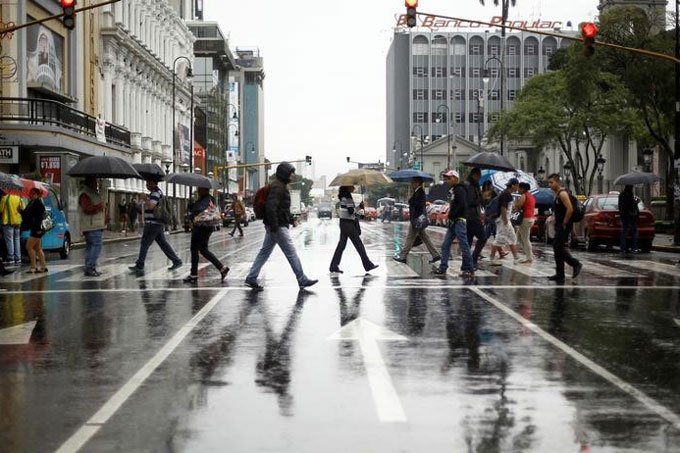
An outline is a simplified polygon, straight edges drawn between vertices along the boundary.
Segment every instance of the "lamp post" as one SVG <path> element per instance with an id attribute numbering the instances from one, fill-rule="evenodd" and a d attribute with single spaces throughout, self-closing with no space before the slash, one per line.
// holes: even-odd
<path id="1" fill-rule="evenodd" d="M 643 153 L 644 172 L 652 172 L 652 164 L 654 151 L 650 148 L 644 148 Z M 644 200 L 645 204 L 650 205 L 651 195 L 651 187 L 649 183 L 644 184 Z"/>
<path id="2" fill-rule="evenodd" d="M 571 163 L 570 162 L 566 162 L 563 167 L 564 169 L 566 187 L 567 187 L 568 190 L 570 186 L 570 179 L 571 173 L 573 168 Z"/>
<path id="3" fill-rule="evenodd" d="M 450 108 L 444 104 L 440 104 L 437 108 L 437 112 L 438 114 L 441 108 L 445 109 L 447 114 L 446 119 L 444 122 L 446 124 L 447 138 L 447 170 L 451 169 L 451 127 L 450 129 L 451 113 Z M 437 118 L 437 122 L 440 122 L 441 118 L 441 112 Z"/>
<path id="4" fill-rule="evenodd" d="M 483 118 L 481 115 L 481 109 L 483 101 L 483 90 L 479 90 L 477 100 L 477 128 L 478 138 L 479 152 L 483 151 L 481 145 L 482 139 L 482 128 Z"/>
<path id="5" fill-rule="evenodd" d="M 399 167 L 403 166 L 402 159 L 403 149 L 402 144 L 400 140 L 395 140 L 392 151 L 394 155 L 395 159 L 397 155 L 397 150 L 396 146 L 398 143 L 399 147 Z"/>
<path id="6" fill-rule="evenodd" d="M 419 137 L 420 145 L 421 156 L 420 163 L 420 170 L 424 172 L 424 161 L 423 140 L 423 131 L 422 127 L 418 124 L 417 124 L 413 126 L 411 133 L 411 137 Z M 414 131 L 417 127 L 421 133 L 417 136 L 416 136 Z"/>
<path id="7" fill-rule="evenodd" d="M 596 165 L 598 173 L 597 180 L 598 178 L 598 193 L 602 194 L 604 192 L 603 185 L 603 174 L 604 166 L 606 163 L 606 159 L 600 154 L 597 160 L 596 161 Z"/>
<path id="8" fill-rule="evenodd" d="M 537 175 L 539 186 L 540 187 L 544 187 L 546 172 L 541 165 L 537 171 Z"/>
<path id="9" fill-rule="evenodd" d="M 176 161 L 177 153 L 175 148 L 176 128 L 176 118 L 175 114 L 176 106 L 176 65 L 178 61 L 182 59 L 187 61 L 188 66 L 187 67 L 185 78 L 191 85 L 192 91 L 191 95 L 192 97 L 192 115 L 193 113 L 193 83 L 191 83 L 193 76 L 191 61 L 187 56 L 179 56 L 173 61 L 172 72 L 172 136 L 172 163 L 173 171 L 177 171 Z M 173 196 L 176 205 L 178 201 L 176 194 L 176 184 L 173 183 Z M 193 143 L 191 143 L 191 147 L 193 147 Z M 191 150 L 191 154 L 193 154 L 193 150 Z M 175 208 L 177 211 L 177 206 Z M 192 129 L 193 131 L 193 124 Z"/>
<path id="10" fill-rule="evenodd" d="M 485 89 L 490 80 L 489 71 L 487 67 L 489 62 L 494 60 L 498 62 L 500 66 L 500 112 L 503 112 L 504 108 L 504 78 L 503 73 L 504 69 L 504 64 L 502 60 L 494 56 L 492 56 L 486 60 L 484 64 L 483 77 L 483 81 Z M 503 155 L 504 153 L 504 135 L 501 130 L 500 143 L 500 154 Z M 505 27 L 503 27 L 502 36 L 502 48 L 501 52 L 504 56 L 505 36 Z M 491 99 L 488 95 L 486 99 Z"/>
<path id="11" fill-rule="evenodd" d="M 230 147 L 229 132 L 230 127 L 235 127 L 236 129 L 234 136 L 238 138 L 238 123 L 232 123 L 231 120 L 238 120 L 238 108 L 236 105 L 229 103 L 226 104 L 227 110 L 227 116 L 229 116 L 229 107 L 233 107 L 234 111 L 233 116 L 227 120 L 226 137 L 226 151 L 224 154 L 223 167 L 228 167 L 228 162 L 227 155 L 230 151 Z M 230 182 L 229 179 L 228 169 L 224 168 L 224 173 L 227 176 L 222 178 L 224 182 L 226 188 L 226 192 L 228 196 L 230 190 L 229 187 Z"/>

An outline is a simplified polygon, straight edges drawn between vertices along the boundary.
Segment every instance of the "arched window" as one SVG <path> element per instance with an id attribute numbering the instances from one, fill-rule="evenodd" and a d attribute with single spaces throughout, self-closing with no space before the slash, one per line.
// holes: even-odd
<path id="1" fill-rule="evenodd" d="M 413 55 L 429 55 L 429 41 L 424 35 L 419 35 L 414 38 L 412 46 L 412 51 Z"/>
<path id="2" fill-rule="evenodd" d="M 432 43 L 432 55 L 447 55 L 447 38 L 441 35 L 434 36 Z"/>

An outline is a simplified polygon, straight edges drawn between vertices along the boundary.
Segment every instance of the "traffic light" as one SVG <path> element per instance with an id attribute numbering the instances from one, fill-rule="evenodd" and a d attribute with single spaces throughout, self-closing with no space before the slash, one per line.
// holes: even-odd
<path id="1" fill-rule="evenodd" d="M 595 50 L 594 46 L 595 42 L 595 38 L 597 34 L 598 29 L 596 24 L 591 22 L 586 22 L 581 24 L 581 35 L 582 33 L 584 47 L 583 48 L 583 53 L 586 57 L 590 57 L 594 54 Z"/>
<path id="2" fill-rule="evenodd" d="M 307 165 L 311 165 L 312 161 L 312 156 L 306 155 L 305 157 L 305 161 Z"/>
<path id="3" fill-rule="evenodd" d="M 411 28 L 417 26 L 417 13 L 416 9 L 418 5 L 418 0 L 405 0 L 405 4 L 407 12 L 407 21 L 406 19 L 407 26 Z"/>
<path id="4" fill-rule="evenodd" d="M 63 10 L 63 14 L 62 21 L 65 28 L 72 30 L 75 28 L 76 20 L 76 15 L 75 10 L 76 4 L 76 0 L 61 0 L 61 5 Z"/>

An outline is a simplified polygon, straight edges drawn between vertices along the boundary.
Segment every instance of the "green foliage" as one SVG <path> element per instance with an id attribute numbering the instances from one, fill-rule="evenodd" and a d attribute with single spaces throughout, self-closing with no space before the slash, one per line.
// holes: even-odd
<path id="1" fill-rule="evenodd" d="M 301 200 L 304 204 L 308 206 L 312 204 L 312 198 L 310 193 L 313 187 L 313 180 L 308 179 L 296 174 L 293 175 L 293 180 L 287 185 L 290 190 L 301 190 Z M 268 178 L 270 183 L 276 180 L 275 173 Z"/>

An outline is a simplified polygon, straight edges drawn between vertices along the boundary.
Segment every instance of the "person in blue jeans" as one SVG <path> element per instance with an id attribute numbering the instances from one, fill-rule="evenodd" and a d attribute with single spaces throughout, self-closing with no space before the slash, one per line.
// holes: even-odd
<path id="1" fill-rule="evenodd" d="M 277 166 L 276 175 L 276 180 L 269 185 L 269 191 L 266 202 L 263 222 L 265 226 L 265 238 L 262 246 L 245 281 L 246 285 L 257 291 L 265 289 L 257 281 L 260 271 L 270 256 L 275 246 L 279 246 L 287 259 L 293 271 L 301 289 L 314 285 L 319 280 L 308 278 L 304 272 L 290 235 L 289 229 L 290 225 L 297 226 L 290 211 L 291 201 L 290 193 L 287 186 L 292 180 L 296 168 L 287 162 L 283 162 Z"/>
<path id="2" fill-rule="evenodd" d="M 80 223 L 80 229 L 85 239 L 86 244 L 85 253 L 85 264 L 84 275 L 88 277 L 98 277 L 102 274 L 97 269 L 97 265 L 98 259 L 101 253 L 103 240 L 103 233 L 108 222 L 106 206 L 101 195 L 98 190 L 97 178 L 91 176 L 86 178 L 81 184 L 81 191 L 78 201 L 78 211 Z"/>
<path id="3" fill-rule="evenodd" d="M 165 237 L 165 230 L 166 224 L 155 216 L 155 209 L 163 196 L 156 180 L 148 179 L 146 183 L 147 188 L 150 192 L 149 196 L 144 202 L 144 216 L 143 214 L 144 225 L 138 258 L 135 265 L 129 267 L 129 269 L 137 274 L 143 274 L 145 262 L 149 247 L 156 242 L 167 257 L 173 264 L 167 269 L 173 271 L 181 267 L 183 263 Z"/>
<path id="4" fill-rule="evenodd" d="M 434 270 L 434 274 L 445 275 L 447 271 L 451 247 L 455 237 L 458 241 L 462 256 L 462 264 L 461 269 L 463 277 L 469 278 L 474 276 L 474 268 L 471 250 L 468 242 L 466 218 L 466 214 L 468 205 L 466 195 L 466 191 L 463 185 L 459 184 L 459 173 L 454 170 L 450 170 L 443 175 L 450 188 L 449 195 L 450 206 L 448 216 L 448 226 L 442 246 L 441 255 L 441 259 L 439 267 Z"/>

